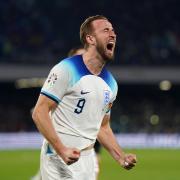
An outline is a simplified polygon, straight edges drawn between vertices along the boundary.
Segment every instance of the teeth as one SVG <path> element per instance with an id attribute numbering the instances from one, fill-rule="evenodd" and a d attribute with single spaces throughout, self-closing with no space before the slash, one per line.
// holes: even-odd
<path id="1" fill-rule="evenodd" d="M 114 46 L 114 42 L 109 42 L 109 44 L 113 44 Z"/>

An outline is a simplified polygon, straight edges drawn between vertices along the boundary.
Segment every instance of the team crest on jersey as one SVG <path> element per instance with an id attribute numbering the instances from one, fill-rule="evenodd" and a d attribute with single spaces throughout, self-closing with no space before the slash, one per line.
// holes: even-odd
<path id="1" fill-rule="evenodd" d="M 107 105 L 109 103 L 110 99 L 110 91 L 106 90 L 104 90 L 104 105 Z"/>
<path id="2" fill-rule="evenodd" d="M 53 73 L 49 76 L 49 77 L 47 81 L 48 85 L 51 87 L 54 85 L 57 80 L 57 74 Z"/>

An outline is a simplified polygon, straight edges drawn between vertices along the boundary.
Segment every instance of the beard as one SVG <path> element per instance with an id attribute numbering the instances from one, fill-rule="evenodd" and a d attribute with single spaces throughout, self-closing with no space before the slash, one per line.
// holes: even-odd
<path id="1" fill-rule="evenodd" d="M 107 49 L 107 46 L 104 45 L 97 40 L 97 44 L 96 47 L 97 51 L 100 55 L 102 58 L 106 63 L 109 62 L 113 61 L 114 57 L 114 51 L 113 49 L 111 53 L 110 50 Z"/>

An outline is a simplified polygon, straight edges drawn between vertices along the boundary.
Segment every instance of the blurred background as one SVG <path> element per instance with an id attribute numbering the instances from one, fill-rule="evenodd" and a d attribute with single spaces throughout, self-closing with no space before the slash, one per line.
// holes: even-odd
<path id="1" fill-rule="evenodd" d="M 84 19 L 91 15 L 102 14 L 108 17 L 112 22 L 118 37 L 115 61 L 109 67 L 119 84 L 119 92 L 117 100 L 113 110 L 113 124 L 116 132 L 149 132 L 176 133 L 180 131 L 180 53 L 180 16 L 179 12 L 180 2 L 176 0 L 140 0 L 136 2 L 130 0 L 122 1 L 113 1 L 100 0 L 95 3 L 88 3 L 84 1 L 76 0 L 59 1 L 59 0 L 50 1 L 30 0 L 26 1 L 22 0 L 8 0 L 10 1 L 0 0 L 0 88 L 1 92 L 0 105 L 0 132 L 36 131 L 36 129 L 31 119 L 30 110 L 34 105 L 40 92 L 40 88 L 44 79 L 48 74 L 53 65 L 57 63 L 65 57 L 71 48 L 80 44 L 79 37 L 79 28 Z"/>
<path id="2" fill-rule="evenodd" d="M 80 44 L 79 35 L 79 28 L 84 19 L 92 15 L 101 14 L 109 18 L 113 25 L 117 34 L 117 41 L 116 54 L 114 62 L 108 65 L 108 69 L 112 72 L 118 82 L 119 88 L 118 96 L 112 111 L 112 127 L 120 142 L 124 142 L 124 147 L 149 147 L 180 148 L 180 57 L 180 12 L 179 14 L 180 1 L 176 0 L 140 0 L 136 1 L 130 0 L 110 0 L 87 1 L 79 0 L 55 0 L 51 1 L 47 0 L 0 0 L 0 133 L 1 149 L 26 148 L 39 148 L 42 140 L 32 120 L 30 112 L 36 101 L 45 78 L 48 74 L 50 69 L 61 60 L 66 57 L 68 52 L 71 48 Z"/>

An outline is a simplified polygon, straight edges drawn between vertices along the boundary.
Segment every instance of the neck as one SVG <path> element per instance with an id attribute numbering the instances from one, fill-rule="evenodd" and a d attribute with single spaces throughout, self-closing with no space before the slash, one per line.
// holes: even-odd
<path id="1" fill-rule="evenodd" d="M 83 59 L 85 64 L 87 68 L 91 73 L 95 75 L 99 75 L 101 72 L 103 68 L 106 63 L 105 62 L 102 58 L 96 51 L 91 51 L 89 48 L 83 55 Z"/>

